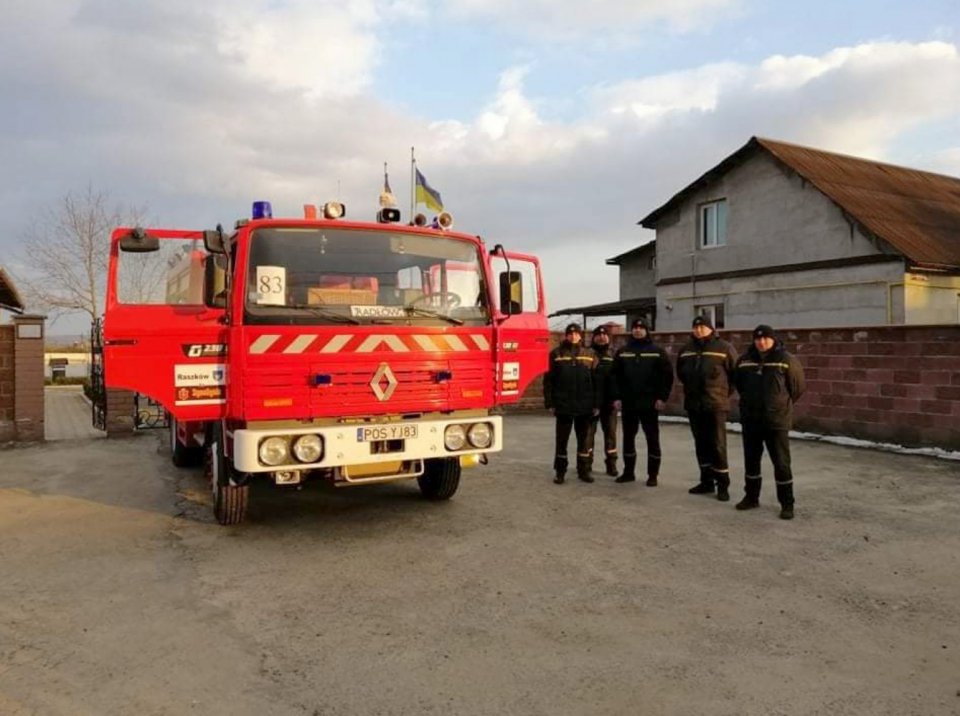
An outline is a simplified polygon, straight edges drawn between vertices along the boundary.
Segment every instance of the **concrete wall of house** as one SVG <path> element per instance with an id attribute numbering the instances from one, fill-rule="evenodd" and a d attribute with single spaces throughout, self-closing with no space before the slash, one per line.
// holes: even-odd
<path id="1" fill-rule="evenodd" d="M 622 261 L 619 266 L 620 300 L 652 297 L 656 295 L 656 269 L 650 267 L 650 262 L 654 255 L 654 250 L 651 246 L 650 251 L 637 253 L 637 255 Z"/>
<path id="2" fill-rule="evenodd" d="M 960 324 L 960 277 L 931 274 L 907 274 L 904 283 L 906 313 L 905 322 L 909 324 Z"/>
<path id="3" fill-rule="evenodd" d="M 656 228 L 658 274 L 659 280 L 688 276 L 780 265 L 875 255 L 882 252 L 873 242 L 851 226 L 839 208 L 806 181 L 784 169 L 765 153 L 759 153 L 711 184 L 695 192 L 675 210 L 673 216 L 665 216 Z M 700 249 L 698 243 L 699 205 L 719 199 L 727 200 L 727 223 L 726 246 Z"/>
<path id="4" fill-rule="evenodd" d="M 657 288 L 657 330 L 676 331 L 688 329 L 697 305 L 723 304 L 726 329 L 751 329 L 760 323 L 793 328 L 904 324 L 904 266 L 902 260 L 881 263 L 810 271 L 800 271 L 704 281 L 697 281 L 695 288 L 689 283 L 664 285 Z"/>

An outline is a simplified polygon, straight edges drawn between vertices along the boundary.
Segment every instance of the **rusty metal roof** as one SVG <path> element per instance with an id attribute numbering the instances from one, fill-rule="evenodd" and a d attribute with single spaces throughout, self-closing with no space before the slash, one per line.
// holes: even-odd
<path id="1" fill-rule="evenodd" d="M 24 303 L 12 281 L 1 266 L 0 268 L 0 307 L 18 313 L 22 313 L 24 309 Z"/>
<path id="2" fill-rule="evenodd" d="M 760 151 L 766 151 L 782 164 L 809 182 L 837 205 L 867 233 L 884 241 L 916 265 L 923 267 L 950 269 L 960 269 L 960 178 L 911 169 L 762 138 L 752 137 L 749 142 L 638 223 L 652 229 L 660 217 L 697 189 L 711 182 Z"/>

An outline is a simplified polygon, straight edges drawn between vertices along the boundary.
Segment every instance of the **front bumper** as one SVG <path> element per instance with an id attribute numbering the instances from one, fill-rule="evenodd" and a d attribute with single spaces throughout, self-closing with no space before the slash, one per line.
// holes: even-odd
<path id="1" fill-rule="evenodd" d="M 270 472 L 281 470 L 306 470 L 404 460 L 427 459 L 496 452 L 502 450 L 502 416 L 486 416 L 469 418 L 453 418 L 441 420 L 403 421 L 403 425 L 418 425 L 418 437 L 403 439 L 403 449 L 395 452 L 372 453 L 374 443 L 358 441 L 357 428 L 396 423 L 366 423 L 292 429 L 239 429 L 233 432 L 233 463 L 238 471 L 249 473 Z M 260 442 L 269 436 L 296 436 L 316 433 L 322 438 L 324 445 L 322 459 L 315 463 L 303 463 L 292 461 L 276 467 L 261 464 L 258 453 Z M 490 446 L 482 449 L 466 445 L 459 451 L 448 451 L 444 444 L 444 432 L 447 426 L 455 424 L 467 425 L 482 421 L 492 426 L 493 438 Z"/>

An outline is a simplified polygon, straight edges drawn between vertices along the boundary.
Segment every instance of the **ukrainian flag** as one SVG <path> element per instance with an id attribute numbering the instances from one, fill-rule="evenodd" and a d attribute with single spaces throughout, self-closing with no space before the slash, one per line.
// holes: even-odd
<path id="1" fill-rule="evenodd" d="M 425 204 L 427 207 L 436 211 L 443 211 L 443 205 L 440 193 L 431 187 L 419 169 L 415 169 L 416 188 L 415 193 L 417 203 Z"/>

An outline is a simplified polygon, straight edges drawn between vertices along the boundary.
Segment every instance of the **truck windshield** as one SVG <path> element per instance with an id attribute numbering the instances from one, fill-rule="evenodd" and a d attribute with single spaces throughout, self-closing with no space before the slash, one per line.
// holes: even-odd
<path id="1" fill-rule="evenodd" d="M 486 285 L 477 247 L 473 243 L 444 236 L 431 237 L 388 231 L 282 227 L 256 230 L 252 233 L 247 271 L 245 322 L 259 324 L 291 324 L 394 323 L 406 325 L 485 324 L 489 322 Z"/>

